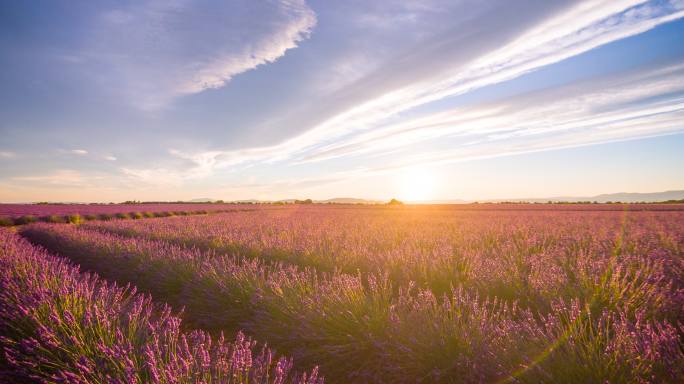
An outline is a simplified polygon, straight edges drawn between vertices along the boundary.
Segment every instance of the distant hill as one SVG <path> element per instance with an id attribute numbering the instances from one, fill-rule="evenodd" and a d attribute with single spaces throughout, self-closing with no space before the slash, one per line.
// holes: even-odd
<path id="1" fill-rule="evenodd" d="M 537 202 L 542 203 L 550 201 L 557 202 L 578 202 L 587 201 L 603 203 L 610 202 L 623 202 L 628 203 L 645 202 L 649 203 L 656 202 L 661 202 L 671 200 L 680 200 L 684 199 L 684 190 L 673 190 L 671 191 L 649 193 L 627 193 L 623 192 L 619 193 L 603 194 L 592 196 L 578 197 L 566 196 L 542 198 L 527 198 L 505 199 L 486 200 L 486 202 L 529 202 L 533 203 Z"/>
<path id="2" fill-rule="evenodd" d="M 684 190 L 675 190 L 673 191 L 668 191 L 652 193 L 624 193 L 604 194 L 595 196 L 594 200 L 602 202 L 607 201 L 636 202 L 655 202 L 671 200 L 680 200 L 684 199 Z"/>

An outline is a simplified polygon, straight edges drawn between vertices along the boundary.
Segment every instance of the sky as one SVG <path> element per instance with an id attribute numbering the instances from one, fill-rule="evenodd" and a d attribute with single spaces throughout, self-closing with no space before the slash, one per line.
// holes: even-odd
<path id="1" fill-rule="evenodd" d="M 635 1 L 434 0 L 412 1 L 242 0 L 224 1 L 147 0 L 125 1 L 38 1 L 4 0 L 0 4 L 0 202 L 60 201 L 97 202 L 140 200 L 335 198 L 340 197 L 416 200 L 524 198 L 556 196 L 586 196 L 618 192 L 652 192 L 684 188 L 684 0 Z"/>

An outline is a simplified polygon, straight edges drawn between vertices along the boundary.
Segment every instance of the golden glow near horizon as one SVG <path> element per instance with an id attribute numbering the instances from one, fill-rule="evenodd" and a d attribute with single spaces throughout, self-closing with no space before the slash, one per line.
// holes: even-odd
<path id="1" fill-rule="evenodd" d="M 402 170 L 396 175 L 398 188 L 398 199 L 408 201 L 420 201 L 434 199 L 436 191 L 437 183 L 439 179 L 432 169 L 425 167 L 410 167 Z"/>

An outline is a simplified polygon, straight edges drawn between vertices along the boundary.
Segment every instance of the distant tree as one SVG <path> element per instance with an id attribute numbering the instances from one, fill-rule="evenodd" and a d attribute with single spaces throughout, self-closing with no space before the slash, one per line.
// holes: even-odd
<path id="1" fill-rule="evenodd" d="M 386 204 L 389 205 L 403 205 L 404 203 L 399 200 L 393 198 Z"/>
<path id="2" fill-rule="evenodd" d="M 295 200 L 295 204 L 313 204 L 313 203 L 312 199 L 307 199 L 303 200 Z"/>
<path id="3" fill-rule="evenodd" d="M 74 224 L 78 224 L 82 223 L 83 219 L 82 218 L 79 214 L 72 214 L 66 216 L 66 221 L 69 223 Z"/>

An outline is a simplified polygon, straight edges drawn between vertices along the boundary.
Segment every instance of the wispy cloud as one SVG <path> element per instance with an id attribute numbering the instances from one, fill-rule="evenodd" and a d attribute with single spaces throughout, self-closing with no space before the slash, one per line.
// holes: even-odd
<path id="1" fill-rule="evenodd" d="M 191 174 L 185 171 L 180 171 L 176 169 L 160 167 L 144 168 L 130 168 L 122 167 L 119 170 L 122 177 L 136 184 L 136 188 L 143 189 L 147 187 L 162 186 L 181 186 L 186 179 L 190 178 Z"/>
<path id="2" fill-rule="evenodd" d="M 311 148 L 286 161 L 302 163 L 323 161 L 336 158 L 353 159 L 364 159 L 368 166 L 317 176 L 288 178 L 274 181 L 268 185 L 257 186 L 237 184 L 239 189 L 274 194 L 281 190 L 299 189 L 357 178 L 390 174 L 407 167 L 435 165 L 625 140 L 684 132 L 684 63 L 588 81 L 578 84 L 548 89 L 496 102 L 463 107 L 379 127 L 347 136 L 336 142 Z M 238 165 L 241 160 L 222 153 L 206 153 L 195 157 L 174 151 L 176 155 L 193 161 L 196 166 L 182 174 L 170 171 L 174 176 L 160 179 L 180 181 L 190 177 L 207 176 L 215 166 Z M 268 161 L 257 155 L 268 155 L 265 149 L 262 153 L 245 151 L 242 156 L 251 156 L 252 161 Z M 431 151 L 420 150 L 426 147 Z"/>
<path id="3" fill-rule="evenodd" d="M 655 7 L 653 3 L 641 1 L 617 1 L 605 2 L 596 1 L 581 3 L 526 32 L 502 48 L 474 57 L 463 57 L 451 64 L 456 68 L 455 74 L 439 73 L 433 79 L 424 79 L 388 92 L 377 98 L 366 101 L 351 109 L 336 116 L 278 147 L 274 147 L 274 152 L 289 152 L 325 142 L 332 142 L 349 133 L 373 129 L 387 119 L 403 111 L 434 101 L 514 78 L 540 67 L 552 64 L 604 44 L 643 32 L 658 25 L 684 16 L 684 5 L 674 2 L 665 7 Z"/>
<path id="4" fill-rule="evenodd" d="M 0 158 L 9 159 L 16 157 L 16 155 L 14 152 L 8 151 L 0 151 Z"/>
<path id="5" fill-rule="evenodd" d="M 383 126 L 370 131 L 348 136 L 336 142 L 312 149 L 299 159 L 304 162 L 319 161 L 331 158 L 369 154 L 377 156 L 433 140 L 440 140 L 443 145 L 449 144 L 448 152 L 451 158 L 471 157 L 473 153 L 464 156 L 461 152 L 481 151 L 480 155 L 490 155 L 491 149 L 483 149 L 493 142 L 498 142 L 500 146 L 510 146 L 523 147 L 527 141 L 534 150 L 541 143 L 552 149 L 558 137 L 563 137 L 562 143 L 574 135 L 573 143 L 593 143 L 601 139 L 609 141 L 613 140 L 675 132 L 684 129 L 681 123 L 684 112 L 684 63 L 646 71 L 590 81 L 580 84 L 550 89 L 494 103 L 482 104 L 471 107 L 455 109 Z M 544 137 L 543 143 L 534 142 L 537 137 Z M 503 151 L 493 150 L 495 154 Z"/>
<path id="6" fill-rule="evenodd" d="M 121 9 L 110 10 L 98 16 L 87 55 L 106 76 L 99 79 L 103 86 L 119 92 L 136 106 L 145 109 L 159 109 L 177 97 L 224 86 L 234 76 L 264 64 L 274 62 L 309 36 L 316 23 L 316 16 L 303 0 L 281 0 L 263 3 L 246 0 L 214 3 L 210 6 L 183 0 L 169 1 L 146 0 Z"/>
<path id="7" fill-rule="evenodd" d="M 357 98 L 352 106 L 343 112 L 335 114 L 301 134 L 274 146 L 225 151 L 175 154 L 195 161 L 204 171 L 251 162 L 285 162 L 318 161 L 365 151 L 370 152 L 408 146 L 417 139 L 422 140 L 457 134 L 453 129 L 444 129 L 458 123 L 459 129 L 469 132 L 494 133 L 511 122 L 506 120 L 505 105 L 459 112 L 463 118 L 472 121 L 448 121 L 440 125 L 431 120 L 440 116 L 426 117 L 423 122 L 410 121 L 396 125 L 392 120 L 398 114 L 428 103 L 515 78 L 538 68 L 555 63 L 602 45 L 631 36 L 684 16 L 684 5 L 679 1 L 664 2 L 616 0 L 582 2 L 550 13 L 551 17 L 541 11 L 539 20 L 524 28 L 528 21 L 502 11 L 496 13 L 503 18 L 488 21 L 479 29 L 476 24 L 484 21 L 475 19 L 468 34 L 446 34 L 429 43 L 427 48 L 401 58 L 396 66 L 383 67 L 378 75 L 368 77 L 345 92 L 353 94 L 355 90 L 371 87 L 387 90 L 378 96 Z M 672 130 L 671 123 L 655 122 L 666 114 L 676 120 L 676 110 L 658 112 L 657 106 L 651 105 L 632 111 L 640 116 L 627 117 L 624 111 L 590 119 L 585 115 L 572 117 L 585 120 L 583 125 L 600 124 L 599 118 L 615 123 L 603 126 L 605 131 L 612 127 L 611 135 L 597 135 L 610 140 Z M 558 132 L 572 121 L 563 121 L 561 111 L 543 111 L 526 109 L 531 120 L 523 130 L 516 131 L 516 137 L 523 137 L 542 129 L 543 124 L 555 126 Z M 633 122 L 640 117 L 653 124 L 647 133 L 634 128 L 628 129 L 626 122 L 618 123 L 622 118 Z M 444 63 L 430 71 L 412 72 L 411 67 L 420 67 L 426 61 Z M 517 33 L 504 44 L 496 44 L 504 31 Z M 598 98 L 582 107 L 587 110 L 599 104 L 601 95 L 593 95 Z M 386 134 L 409 127 L 389 140 Z M 497 23 L 497 35 L 486 29 Z M 556 116 L 559 120 L 557 124 L 548 120 L 548 116 Z M 676 71 L 668 75 L 679 79 L 680 73 Z M 629 89 L 620 89 L 621 95 L 629 95 Z M 617 96 L 613 95 L 612 103 L 618 103 Z M 503 2 L 501 7 L 514 6 Z M 641 98 L 647 98 L 643 88 Z M 426 52 L 437 56 L 425 57 Z M 576 128 L 564 132 L 577 132 Z M 560 108 L 546 104 L 548 108 Z"/>
<path id="8" fill-rule="evenodd" d="M 520 0 L 465 1 L 434 0 L 410 3 L 398 1 L 363 4 L 358 8 L 345 6 L 344 18 L 322 6 L 318 16 L 303 0 L 248 1 L 204 4 L 182 0 L 143 0 L 95 14 L 81 35 L 89 36 L 73 62 L 90 87 L 94 76 L 99 87 L 115 92 L 115 100 L 158 112 L 151 114 L 127 111 L 109 119 L 105 134 L 121 137 L 121 147 L 78 140 L 62 141 L 81 148 L 48 151 L 60 155 L 61 167 L 78 168 L 85 158 L 98 160 L 117 184 L 131 184 L 151 191 L 155 186 L 177 186 L 189 189 L 200 183 L 222 185 L 227 189 L 247 189 L 268 193 L 333 183 L 343 180 L 393 172 L 405 166 L 443 163 L 666 134 L 682 130 L 684 82 L 683 66 L 641 67 L 639 71 L 456 109 L 452 97 L 508 81 L 596 48 L 641 33 L 684 16 L 684 3 L 680 0 L 546 1 Z M 237 75 L 278 60 L 272 71 L 253 72 L 239 88 L 203 95 L 204 103 L 170 104 L 181 97 L 225 86 Z M 75 186 L 82 175 L 63 169 L 56 173 L 14 179 L 18 182 L 54 184 L 60 177 Z M 263 183 L 227 184 L 235 173 L 266 170 Z M 273 86 L 274 95 L 294 95 L 290 100 L 263 102 L 259 98 Z M 355 40 L 342 50 L 331 44 L 339 39 Z M 274 145 L 254 146 L 275 138 L 287 138 Z M 297 47 L 300 54 L 281 61 L 288 51 Z M 305 42 L 317 27 L 322 37 Z M 0 158 L 12 158 L 14 152 L 0 152 Z M 283 81 L 291 69 L 294 81 Z"/>
<path id="9" fill-rule="evenodd" d="M 73 148 L 75 149 L 58 149 L 55 151 L 59 154 L 64 155 L 87 156 L 89 153 L 87 150 L 78 148 Z"/>
<path id="10" fill-rule="evenodd" d="M 92 177 L 87 178 L 80 172 L 76 170 L 66 169 L 58 170 L 48 174 L 32 176 L 20 176 L 12 177 L 10 180 L 24 184 L 48 185 L 54 187 L 83 187 L 92 186 L 91 181 L 93 181 Z"/>

